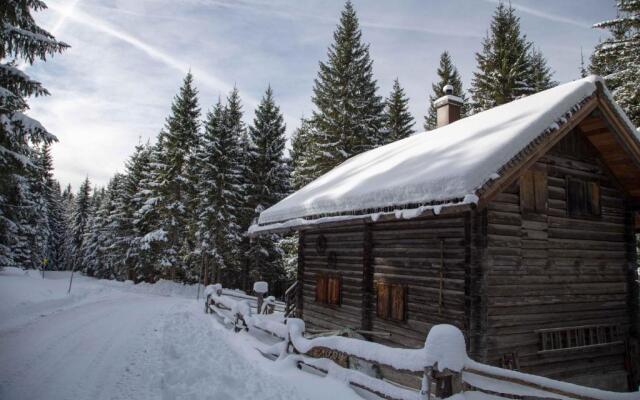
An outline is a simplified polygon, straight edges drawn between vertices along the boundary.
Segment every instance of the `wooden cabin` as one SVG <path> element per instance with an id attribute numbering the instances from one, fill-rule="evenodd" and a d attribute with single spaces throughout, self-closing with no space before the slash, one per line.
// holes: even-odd
<path id="1" fill-rule="evenodd" d="M 590 76 L 454 122 L 460 100 L 450 93 L 437 101 L 441 127 L 358 155 L 262 213 L 252 232 L 299 231 L 298 288 L 298 315 L 314 328 L 346 328 L 373 332 L 368 339 L 396 346 L 421 347 L 431 326 L 442 323 L 457 325 L 465 334 L 470 356 L 475 360 L 561 380 L 618 391 L 637 389 L 639 382 L 639 327 L 636 239 L 640 201 L 640 137 L 599 78 Z"/>

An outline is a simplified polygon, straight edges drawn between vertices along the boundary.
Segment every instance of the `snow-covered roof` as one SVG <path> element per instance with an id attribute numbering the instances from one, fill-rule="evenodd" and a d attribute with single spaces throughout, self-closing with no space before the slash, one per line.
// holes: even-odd
<path id="1" fill-rule="evenodd" d="M 253 232 L 320 222 L 328 222 L 369 213 L 375 221 L 377 212 L 387 212 L 400 209 L 400 217 L 410 218 L 415 211 L 431 207 L 437 214 L 442 206 L 477 202 L 477 190 L 491 180 L 499 178 L 500 169 L 542 134 L 555 130 L 566 121 L 567 115 L 577 111 L 581 103 L 597 91 L 596 83 L 600 78 L 592 76 L 556 87 L 465 118 L 431 131 L 423 132 L 353 157 L 261 213 L 257 226 L 251 227 Z"/>

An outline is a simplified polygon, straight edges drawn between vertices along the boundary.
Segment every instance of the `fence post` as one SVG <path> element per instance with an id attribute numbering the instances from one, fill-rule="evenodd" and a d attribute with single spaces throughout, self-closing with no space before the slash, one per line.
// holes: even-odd
<path id="1" fill-rule="evenodd" d="M 253 286 L 253 290 L 256 295 L 257 301 L 257 308 L 256 312 L 257 314 L 261 314 L 262 312 L 262 308 L 263 304 L 264 296 L 268 291 L 268 283 L 263 281 L 256 281 Z"/>
<path id="2" fill-rule="evenodd" d="M 455 326 L 444 324 L 432 326 L 427 336 L 424 349 L 428 367 L 425 370 L 425 377 L 422 382 L 428 386 L 426 390 L 431 389 L 431 382 L 434 382 L 434 395 L 438 398 L 446 398 L 463 391 L 462 371 L 464 367 L 465 362 L 468 358 L 466 351 L 466 346 L 464 336 L 460 330 Z M 430 399 L 430 393 L 427 393 L 427 399 Z"/>
<path id="3" fill-rule="evenodd" d="M 421 383 L 420 399 L 425 400 L 431 400 L 431 388 L 432 368 L 430 367 L 425 367 Z"/>

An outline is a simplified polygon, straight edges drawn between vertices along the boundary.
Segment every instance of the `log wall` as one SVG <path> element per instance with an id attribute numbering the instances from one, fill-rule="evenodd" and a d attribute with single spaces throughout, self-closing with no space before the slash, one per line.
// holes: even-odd
<path id="1" fill-rule="evenodd" d="M 465 278 L 468 248 L 465 236 L 466 220 L 464 214 L 411 221 L 405 221 L 376 224 L 372 225 L 372 262 L 375 282 L 382 281 L 406 286 L 407 312 L 405 321 L 399 322 L 379 318 L 373 309 L 372 330 L 392 333 L 392 337 L 388 340 L 373 337 L 375 341 L 409 347 L 423 347 L 427 333 L 434 324 L 446 323 L 455 325 L 464 331 L 468 328 L 465 312 Z"/>
<path id="2" fill-rule="evenodd" d="M 307 230 L 301 238 L 301 243 L 304 247 L 303 254 L 304 258 L 302 276 L 303 289 L 302 293 L 303 305 L 303 318 L 311 328 L 322 329 L 335 329 L 348 328 L 357 329 L 361 328 L 363 294 L 362 290 L 363 276 L 363 262 L 364 224 L 334 228 Z M 317 303 L 315 299 L 316 289 L 316 277 L 318 273 L 331 274 L 338 274 L 342 277 L 341 292 L 341 304 L 336 306 Z M 317 241 L 320 235 L 324 236 L 326 243 L 326 248 L 322 251 L 318 251 Z M 329 258 L 331 253 L 335 253 L 335 263 L 330 262 Z"/>
<path id="3" fill-rule="evenodd" d="M 519 184 L 515 183 L 488 205 L 487 212 L 486 283 L 487 315 L 485 338 L 487 348 L 486 361 L 500 365 L 502 355 L 516 352 L 522 371 L 560 379 L 571 379 L 588 384 L 603 382 L 601 375 L 610 374 L 609 388 L 621 390 L 625 389 L 624 344 L 600 346 L 589 349 L 562 350 L 554 353 L 540 353 L 539 335 L 535 330 L 597 324 L 617 325 L 628 332 L 630 321 L 628 304 L 627 269 L 628 254 L 627 243 L 628 220 L 624 196 L 596 154 L 579 135 L 572 133 L 531 168 L 546 172 L 548 195 L 546 211 L 531 213 L 521 213 Z M 567 180 L 571 176 L 599 182 L 601 189 L 601 217 L 570 217 L 567 208 Z"/>
<path id="4" fill-rule="evenodd" d="M 355 225 L 339 228 L 307 230 L 303 237 L 303 286 L 304 318 L 310 327 L 331 329 L 347 327 L 389 333 L 389 337 L 368 335 L 373 341 L 404 347 L 422 347 L 431 325 L 442 323 L 453 324 L 464 330 L 468 328 L 465 309 L 465 277 L 469 254 L 468 244 L 468 217 L 461 215 L 363 225 Z M 406 317 L 404 321 L 394 321 L 378 317 L 376 311 L 376 289 L 378 281 L 406 286 Z M 337 307 L 316 303 L 315 298 L 315 276 L 319 273 L 337 273 L 342 276 L 342 304 Z M 321 255 L 317 250 L 317 240 L 321 234 L 326 239 L 327 247 Z M 336 252 L 336 267 L 332 268 L 327 259 L 329 252 Z"/>

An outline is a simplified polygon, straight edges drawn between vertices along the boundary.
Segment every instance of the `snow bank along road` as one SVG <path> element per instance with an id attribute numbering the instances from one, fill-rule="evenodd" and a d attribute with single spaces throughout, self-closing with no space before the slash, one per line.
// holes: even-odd
<path id="1" fill-rule="evenodd" d="M 203 313 L 201 302 L 195 302 L 195 288 L 166 282 L 154 285 L 142 285 L 93 279 L 76 275 L 71 295 L 67 296 L 68 272 L 47 272 L 44 280 L 34 271 L 27 272 L 9 268 L 0 272 L 0 400 L 57 399 L 252 399 L 360 399 L 355 392 L 340 382 L 299 371 L 288 361 L 272 362 L 261 357 L 256 349 L 264 345 L 245 333 L 236 334 L 224 327 L 213 317 Z"/>

